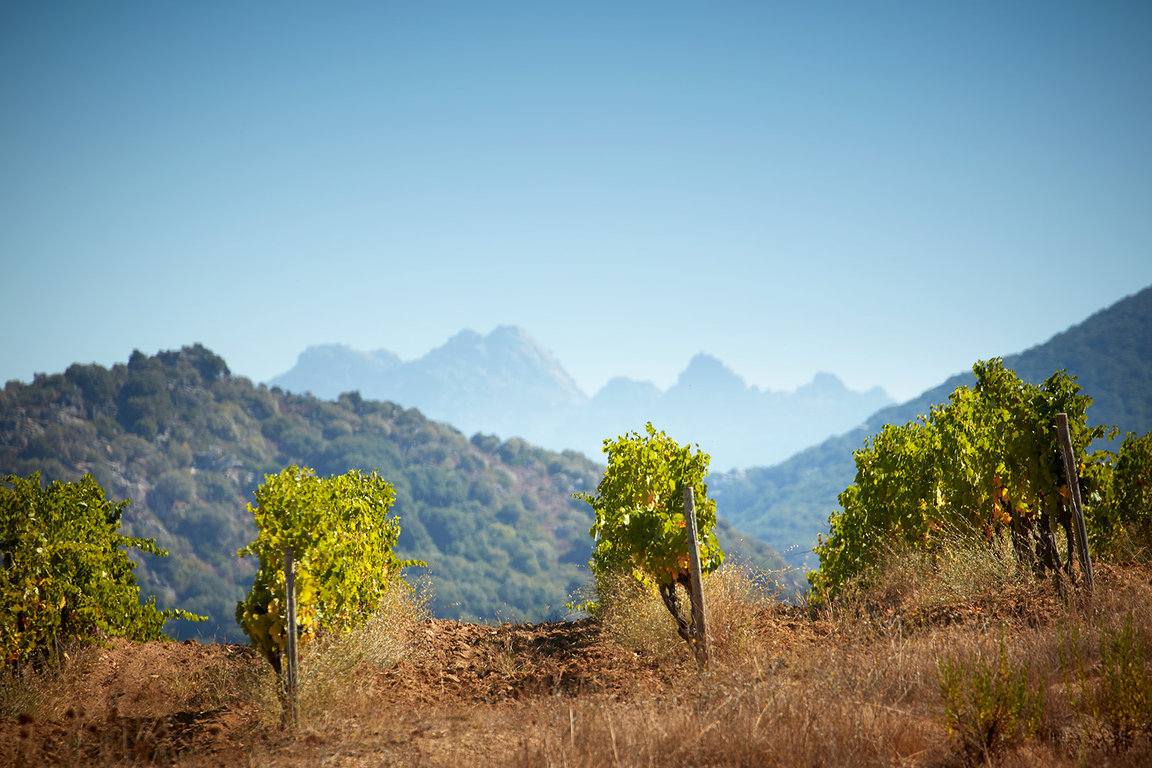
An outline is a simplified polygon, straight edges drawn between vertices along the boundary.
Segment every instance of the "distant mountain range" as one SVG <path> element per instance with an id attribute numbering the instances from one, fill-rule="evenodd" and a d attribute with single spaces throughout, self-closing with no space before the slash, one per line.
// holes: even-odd
<path id="1" fill-rule="evenodd" d="M 855 429 L 811 447 L 777 465 L 714 474 L 709 482 L 719 510 L 738 528 L 770 544 L 794 565 L 815 565 L 815 559 L 808 551 L 819 533 L 827 531 L 828 516 L 838 508 L 837 496 L 855 479 L 853 452 L 886 424 L 902 425 L 929 411 L 931 405 L 946 403 L 949 394 L 961 385 L 972 385 L 976 380 L 971 372 L 957 375 L 912 400 L 880 410 Z M 1088 412 L 1089 423 L 1116 426 L 1123 432 L 1147 433 L 1152 427 L 1152 286 L 1120 301 L 1046 341 L 1019 354 L 1004 356 L 1004 364 L 1028 382 L 1039 384 L 1056 370 L 1067 370 L 1094 401 Z"/>
<path id="2" fill-rule="evenodd" d="M 366 398 L 391 401 L 420 411 L 429 418 L 449 423 L 467 434 L 481 432 L 521 438 L 554 451 L 574 449 L 599 462 L 603 441 L 631 430 L 639 431 L 648 420 L 681 442 L 697 443 L 711 455 L 713 469 L 772 464 L 824 439 L 852 428 L 893 400 L 879 387 L 863 392 L 851 391 L 833 374 L 821 373 L 793 393 L 764 391 L 748 384 L 719 360 L 703 353 L 693 357 L 674 385 L 663 392 L 651 382 L 615 378 L 589 398 L 553 356 L 523 329 L 502 325 L 485 337 L 466 329 L 418 360 L 405 362 L 388 350 L 365 352 L 341 345 L 312 346 L 301 353 L 294 368 L 268 381 L 268 385 L 329 400 L 354 390 Z"/>

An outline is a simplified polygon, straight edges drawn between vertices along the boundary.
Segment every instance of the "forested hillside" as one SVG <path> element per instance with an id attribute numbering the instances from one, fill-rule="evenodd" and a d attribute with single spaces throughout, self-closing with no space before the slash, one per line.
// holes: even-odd
<path id="1" fill-rule="evenodd" d="M 715 475 L 712 486 L 716 499 L 734 525 L 774 546 L 793 565 L 815 562 L 807 551 L 819 532 L 827 531 L 828 515 L 837 508 L 837 495 L 851 483 L 855 474 L 853 454 L 869 436 L 880 431 L 885 424 L 904 424 L 927 412 L 933 404 L 943 404 L 957 387 L 975 382 L 972 372 L 957 375 L 913 400 L 878 411 L 860 427 L 808 449 L 777 465 Z M 1048 340 L 1021 353 L 1004 357 L 1004 364 L 1029 383 L 1038 384 L 1057 370 L 1066 369 L 1094 401 L 1088 412 L 1089 423 L 1116 426 L 1123 432 L 1147 433 L 1152 427 L 1152 286 L 1122 300 Z"/>
<path id="2" fill-rule="evenodd" d="M 44 480 L 74 480 L 89 472 L 112 498 L 132 500 L 124 515 L 125 533 L 153 538 L 172 555 L 164 559 L 148 556 L 138 569 L 142 595 L 157 594 L 160 607 L 179 606 L 211 617 L 207 624 L 169 628 L 179 636 L 198 634 L 242 641 L 233 611 L 252 582 L 254 563 L 234 556 L 256 533 L 246 506 L 263 477 L 293 463 L 313 467 L 320 476 L 374 468 L 395 485 L 402 530 L 398 554 L 427 561 L 434 589 L 433 610 L 443 618 L 537 620 L 562 614 L 574 588 L 587 581 L 592 510 L 570 494 L 594 489 L 604 468 L 580 454 L 546 452 L 521 440 L 478 434 L 470 439 L 449 426 L 427 420 L 420 412 L 346 393 L 334 402 L 287 393 L 232 376 L 224 360 L 200 345 L 150 356 L 135 351 L 125 366 L 71 365 L 63 374 L 38 375 L 32 383 L 9 382 L 0 394 L 0 476 L 41 473 Z M 771 568 L 782 565 L 764 545 L 750 540 L 742 545 L 746 557 Z M 724 523 L 716 531 L 728 549 L 740 538 Z"/>

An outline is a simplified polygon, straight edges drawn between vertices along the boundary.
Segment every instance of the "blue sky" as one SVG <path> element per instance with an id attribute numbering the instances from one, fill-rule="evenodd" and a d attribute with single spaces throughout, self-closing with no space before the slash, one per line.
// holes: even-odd
<path id="1" fill-rule="evenodd" d="M 417 358 L 465 327 L 484 333 L 501 324 L 519 324 L 551 350 L 589 395 L 616 374 L 670 385 L 695 352 L 710 352 L 757 387 L 787 391 L 828 370 L 857 390 L 879 384 L 903 400 L 984 358 L 1021 351 L 1152 282 L 1152 5 L 1145 3 L 983 2 L 176 3 L 6 2 L 0 5 L 0 329 L 0 381 L 62 371 L 73 362 L 122 363 L 135 348 L 148 354 L 200 341 L 225 357 L 234 373 L 260 381 L 289 369 L 306 345 L 336 342 Z"/>

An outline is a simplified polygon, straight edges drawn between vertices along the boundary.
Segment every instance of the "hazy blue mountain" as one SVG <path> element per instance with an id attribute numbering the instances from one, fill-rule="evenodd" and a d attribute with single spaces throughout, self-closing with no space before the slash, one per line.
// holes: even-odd
<path id="1" fill-rule="evenodd" d="M 552 355 L 522 329 L 504 326 L 485 336 L 465 330 L 419 359 L 404 363 L 385 350 L 366 354 L 340 345 L 308 348 L 291 370 L 270 380 L 268 384 L 330 400 L 347 391 L 359 391 L 363 397 L 397 402 L 468 433 L 479 431 L 519 437 L 552 450 L 576 450 L 600 461 L 603 441 L 629 431 L 640 431 L 648 420 L 681 442 L 697 443 L 711 455 L 713 469 L 771 463 L 855 425 L 891 400 L 880 387 L 862 393 L 849 390 L 833 374 L 821 373 L 794 393 L 763 391 L 751 386 L 714 356 L 700 354 L 693 357 L 674 385 L 664 392 L 650 382 L 616 378 L 589 399 Z"/>
<path id="2" fill-rule="evenodd" d="M 355 350 L 345 345 L 331 344 L 310 347 L 300 354 L 290 386 L 280 385 L 297 392 L 311 392 L 327 399 L 334 399 L 341 393 L 357 390 L 362 383 L 385 380 L 403 364 L 396 354 L 384 349 L 368 352 Z"/>
<path id="3" fill-rule="evenodd" d="M 385 400 L 418 409 L 430 418 L 451 424 L 464 433 L 484 432 L 521 437 L 539 444 L 552 444 L 540 438 L 553 436 L 555 430 L 549 426 L 563 420 L 566 415 L 582 407 L 588 399 L 549 351 L 517 327 L 500 326 L 485 337 L 466 329 L 417 360 L 403 362 L 386 349 L 366 354 L 338 344 L 305 349 L 295 366 L 289 371 L 268 381 L 268 385 L 331 400 L 346 392 L 358 391 L 364 398 Z"/>
<path id="4" fill-rule="evenodd" d="M 973 373 L 958 374 L 914 399 L 873 413 L 857 428 L 813 446 L 776 465 L 722 473 L 712 476 L 711 487 L 720 510 L 740 529 L 772 545 L 794 564 L 802 564 L 818 533 L 826 531 L 828 516 L 838 508 L 837 496 L 855 479 L 855 466 L 852 453 L 886 424 L 902 425 L 929 411 L 931 405 L 944 403 L 955 388 L 976 382 Z M 1116 426 L 1123 432 L 1147 433 L 1152 427 L 1152 286 L 1092 315 L 1086 320 L 1021 353 L 1004 356 L 1004 363 L 1024 379 L 1037 385 L 1060 368 L 1068 371 L 1095 401 L 1088 412 L 1089 422 Z M 809 565 L 816 564 L 811 555 L 807 555 Z"/>

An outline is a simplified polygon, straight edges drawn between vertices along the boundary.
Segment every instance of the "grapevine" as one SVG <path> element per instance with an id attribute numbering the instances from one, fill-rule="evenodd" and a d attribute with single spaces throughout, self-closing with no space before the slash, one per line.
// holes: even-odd
<path id="1" fill-rule="evenodd" d="M 154 596 L 141 603 L 132 563 L 125 552 L 129 547 L 161 557 L 168 554 L 156 546 L 155 540 L 125 536 L 118 531 L 122 514 L 129 501 L 111 501 L 90 474 L 73 483 L 56 481 L 43 488 L 38 472 L 24 478 L 10 474 L 0 486 L 0 548 L 3 552 L 3 566 L 0 570 L 0 654 L 10 663 L 36 662 L 57 659 L 69 643 L 93 644 L 115 636 L 140 641 L 164 639 L 163 626 L 168 619 L 204 620 L 184 610 L 157 610 Z"/>
<path id="2" fill-rule="evenodd" d="M 887 425 L 854 454 L 857 470 L 854 483 L 838 496 L 841 509 L 830 517 L 829 534 L 816 545 L 822 567 L 809 575 L 816 600 L 835 596 L 849 581 L 865 573 L 892 540 L 930 551 L 942 531 L 966 531 L 989 538 L 1009 530 L 1020 558 L 1034 561 L 1039 569 L 1056 571 L 1062 566 L 1052 530 L 1060 524 L 1070 539 L 1066 484 L 1055 436 L 1054 419 L 1059 411 L 1067 414 L 1080 475 L 1094 476 L 1085 446 L 1109 433 L 1103 426 L 1088 426 L 1086 414 L 1091 400 L 1065 371 L 1057 371 L 1039 386 L 1022 381 L 998 359 L 975 364 L 976 386 L 956 388 L 945 405 L 932 407 L 928 416 L 902 426 Z"/>
<path id="3" fill-rule="evenodd" d="M 319 479 L 312 469 L 289 466 L 278 475 L 268 475 L 255 492 L 256 505 L 248 504 L 258 530 L 258 538 L 239 551 L 240 556 L 257 555 L 260 566 L 248 596 L 237 605 L 237 622 L 278 673 L 287 644 L 284 562 L 284 548 L 292 547 L 296 565 L 297 629 L 302 643 L 320 633 L 340 634 L 363 624 L 376 610 L 390 581 L 399 577 L 402 567 L 425 564 L 414 560 L 398 560 L 393 551 L 400 532 L 399 518 L 387 516 L 395 497 L 393 487 L 375 473 L 365 474 L 355 469 L 343 475 Z"/>
<path id="4" fill-rule="evenodd" d="M 702 573 L 707 574 L 718 568 L 725 558 L 712 531 L 716 523 L 715 502 L 707 497 L 708 454 L 680 445 L 647 422 L 644 436 L 634 432 L 603 442 L 609 463 L 595 494 L 583 493 L 574 495 L 593 507 L 596 517 L 590 533 L 596 541 L 590 565 L 602 598 L 607 584 L 622 574 L 660 593 L 682 636 L 691 640 L 696 630 L 679 615 L 675 590 L 678 583 L 691 593 L 683 495 L 685 486 L 692 487 L 696 500 L 696 519 Z"/>

